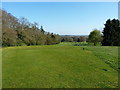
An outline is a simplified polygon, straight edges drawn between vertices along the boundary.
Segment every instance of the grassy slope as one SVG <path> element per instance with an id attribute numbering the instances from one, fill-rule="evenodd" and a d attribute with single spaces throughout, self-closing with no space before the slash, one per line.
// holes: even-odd
<path id="1" fill-rule="evenodd" d="M 74 46 L 75 44 L 79 44 L 80 46 L 81 47 L 86 49 L 84 50 L 89 50 L 90 51 L 98 58 L 103 61 L 111 67 L 118 71 L 119 69 L 117 68 L 120 68 L 118 65 L 119 62 L 120 65 L 120 61 L 118 62 L 118 47 L 114 46 L 109 47 L 111 46 L 100 46 L 99 44 L 96 46 L 91 46 L 94 44 L 89 44 L 85 42 L 63 42 L 58 45 L 63 46 Z"/>
<path id="2" fill-rule="evenodd" d="M 103 88 L 110 87 L 117 87 L 117 82 L 118 78 L 117 75 L 117 71 L 112 68 L 107 64 L 94 55 L 93 51 L 87 50 L 83 51 L 81 47 L 75 46 L 58 46 L 54 45 L 56 46 L 34 46 L 28 47 L 4 48 L 3 51 L 3 88 L 40 88 L 49 87 L 47 88 L 54 87 L 62 88 L 77 87 L 87 88 L 98 87 L 105 87 Z M 109 71 L 104 71 L 104 69 L 106 69 Z"/>
<path id="3" fill-rule="evenodd" d="M 118 47 L 114 47 L 104 46 L 100 47 L 102 46 L 90 47 L 86 46 L 88 47 L 83 47 L 87 50 L 92 51 L 94 55 L 98 57 L 98 58 L 102 60 L 111 67 L 115 69 L 115 70 L 119 70 L 118 67 Z M 120 63 L 120 62 L 119 61 L 119 63 Z"/>

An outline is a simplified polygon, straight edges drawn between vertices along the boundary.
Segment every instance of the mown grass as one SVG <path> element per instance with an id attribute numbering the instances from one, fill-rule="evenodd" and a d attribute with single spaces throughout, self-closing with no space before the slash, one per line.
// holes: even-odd
<path id="1" fill-rule="evenodd" d="M 83 51 L 83 47 L 78 46 L 58 45 L 50 45 L 48 46 L 32 46 L 26 47 L 28 46 L 18 47 L 4 48 L 3 51 L 3 88 L 113 88 L 118 87 L 118 72 L 110 66 L 107 64 L 100 58 L 94 54 L 92 50 L 88 49 L 89 47 L 84 49 Z M 113 54 L 116 52 L 112 52 Z"/>
<path id="2" fill-rule="evenodd" d="M 95 47 L 84 47 L 85 49 L 93 52 L 93 54 L 101 60 L 103 61 L 111 67 L 118 71 L 119 71 L 119 67 L 120 68 L 118 64 L 119 62 L 120 64 L 120 60 L 118 63 L 118 47 L 114 47 L 104 46 L 95 46 L 97 47 L 93 46 Z"/>
<path id="3" fill-rule="evenodd" d="M 120 48 L 120 47 L 114 46 L 100 46 L 100 44 L 97 44 L 97 46 L 95 46 L 91 43 L 89 44 L 86 42 L 63 42 L 61 43 L 60 44 L 60 45 L 65 46 L 72 46 L 79 45 L 80 47 L 86 49 L 84 50 L 89 50 L 90 51 L 96 56 L 100 59 L 103 60 L 106 64 L 110 64 L 108 65 L 110 66 L 116 70 L 119 71 L 120 67 L 118 64 L 120 64 L 120 61 L 118 61 L 118 48 Z"/>
<path id="4" fill-rule="evenodd" d="M 83 42 L 62 42 L 59 44 L 56 45 L 63 46 L 94 46 L 94 44 L 93 43 Z M 97 43 L 97 46 L 101 46 L 101 44 L 99 43 Z"/>

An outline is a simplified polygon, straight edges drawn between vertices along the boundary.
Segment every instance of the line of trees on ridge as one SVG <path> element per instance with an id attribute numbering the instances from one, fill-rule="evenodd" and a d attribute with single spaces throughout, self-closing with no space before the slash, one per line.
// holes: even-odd
<path id="1" fill-rule="evenodd" d="M 1 36 L 0 40 L 2 44 L 2 46 L 17 46 L 28 45 L 26 46 L 33 45 L 51 45 L 60 43 L 60 36 L 58 34 L 54 34 L 49 32 L 46 32 L 43 28 L 43 26 L 40 27 L 42 28 L 39 28 L 38 23 L 34 22 L 36 23 L 30 23 L 27 19 L 23 17 L 19 18 L 19 19 L 12 15 L 13 14 L 8 13 L 4 10 L 0 9 L 1 14 L 2 12 L 2 17 L 1 15 L 0 20 L 2 20 L 2 38 Z"/>

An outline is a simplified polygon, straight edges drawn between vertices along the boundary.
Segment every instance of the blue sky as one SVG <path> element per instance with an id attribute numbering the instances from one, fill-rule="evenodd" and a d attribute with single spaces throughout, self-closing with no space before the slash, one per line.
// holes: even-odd
<path id="1" fill-rule="evenodd" d="M 15 2 L 17 3 L 9 2 L 4 3 L 6 2 L 2 3 L 2 9 L 3 7 L 6 11 L 19 18 L 20 17 L 22 16 L 27 18 L 30 22 L 35 22 L 39 23 L 40 27 L 42 24 L 45 30 L 46 31 L 56 33 L 62 35 L 88 35 L 92 30 L 96 28 L 102 31 L 102 30 L 107 19 L 119 18 L 118 17 L 118 3 L 116 2 L 33 2 Z"/>

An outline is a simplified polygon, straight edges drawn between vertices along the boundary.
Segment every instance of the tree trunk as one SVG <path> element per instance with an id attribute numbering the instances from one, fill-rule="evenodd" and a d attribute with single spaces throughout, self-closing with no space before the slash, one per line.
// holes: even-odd
<path id="1" fill-rule="evenodd" d="M 96 46 L 96 43 L 94 43 L 94 46 Z"/>

